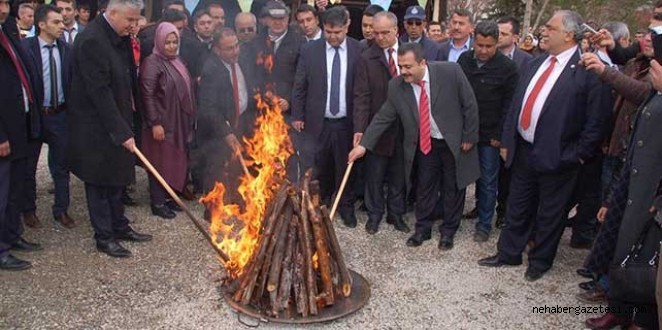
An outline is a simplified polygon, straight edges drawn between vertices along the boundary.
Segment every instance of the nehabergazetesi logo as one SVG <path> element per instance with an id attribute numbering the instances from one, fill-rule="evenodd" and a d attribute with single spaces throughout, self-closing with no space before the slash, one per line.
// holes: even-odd
<path id="1" fill-rule="evenodd" d="M 559 306 L 561 305 L 549 306 L 546 305 L 542 306 L 536 306 L 532 307 L 532 313 L 537 314 L 573 314 L 577 315 L 588 314 L 601 314 L 610 313 L 615 314 L 628 313 L 632 313 L 636 312 L 641 313 L 645 313 L 645 307 L 638 308 L 634 307 L 634 308 L 623 309 L 619 307 L 601 306 Z"/>

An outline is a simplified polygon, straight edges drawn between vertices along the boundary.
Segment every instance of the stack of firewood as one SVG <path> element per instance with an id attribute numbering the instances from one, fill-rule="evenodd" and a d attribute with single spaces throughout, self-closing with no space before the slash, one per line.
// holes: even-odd
<path id="1" fill-rule="evenodd" d="M 301 180 L 299 190 L 289 183 L 284 183 L 270 203 L 262 223 L 261 233 L 258 244 L 249 262 L 240 276 L 229 283 L 228 287 L 234 301 L 243 305 L 250 305 L 272 317 L 290 318 L 299 315 L 303 317 L 318 314 L 323 307 L 333 305 L 337 300 L 347 298 L 351 293 L 351 278 L 345 263 L 327 207 L 320 204 L 318 181 L 310 181 L 310 171 Z"/>

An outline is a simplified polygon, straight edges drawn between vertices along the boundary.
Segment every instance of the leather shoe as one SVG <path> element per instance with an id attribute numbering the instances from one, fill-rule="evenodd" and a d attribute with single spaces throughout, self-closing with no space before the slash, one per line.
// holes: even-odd
<path id="1" fill-rule="evenodd" d="M 122 194 L 121 201 L 125 206 L 135 206 L 138 204 L 129 194 L 125 189 Z"/>
<path id="2" fill-rule="evenodd" d="M 588 291 L 577 294 L 576 297 L 579 301 L 586 303 L 595 304 L 607 304 L 607 300 L 608 298 L 606 293 L 597 285 L 593 290 Z"/>
<path id="3" fill-rule="evenodd" d="M 474 219 L 478 217 L 478 212 L 477 207 L 474 207 L 472 210 L 462 215 L 462 219 Z"/>
<path id="4" fill-rule="evenodd" d="M 152 214 L 162 218 L 165 219 L 172 219 L 176 217 L 176 213 L 175 213 L 167 206 L 165 204 L 157 205 L 152 204 L 151 206 L 151 210 Z"/>
<path id="5" fill-rule="evenodd" d="M 367 233 L 371 235 L 375 234 L 379 231 L 379 227 L 380 219 L 375 217 L 369 217 L 368 221 L 366 223 L 365 228 Z"/>
<path id="6" fill-rule="evenodd" d="M 4 257 L 0 257 L 0 269 L 3 270 L 19 271 L 31 268 L 32 264 L 27 261 L 19 259 L 10 254 L 6 254 Z"/>
<path id="7" fill-rule="evenodd" d="M 175 212 L 181 212 L 182 210 L 182 208 L 173 200 L 168 199 L 165 204 L 169 209 Z"/>
<path id="8" fill-rule="evenodd" d="M 501 259 L 499 255 L 500 254 L 497 254 L 490 257 L 484 258 L 479 260 L 478 263 L 480 266 L 491 267 L 513 266 L 518 266 L 522 264 L 522 261 L 516 262 L 507 262 Z"/>
<path id="9" fill-rule="evenodd" d="M 130 228 L 128 230 L 123 233 L 116 234 L 115 237 L 118 240 L 131 241 L 136 242 L 140 242 L 151 241 L 152 239 L 152 235 L 139 233 Z"/>
<path id="10" fill-rule="evenodd" d="M 584 268 L 580 268 L 576 270 L 576 273 L 581 276 L 586 278 L 593 279 L 593 275 L 591 272 Z"/>
<path id="11" fill-rule="evenodd" d="M 533 282 L 538 280 L 544 276 L 545 272 L 541 271 L 529 266 L 526 271 L 525 274 L 525 279 L 530 282 Z"/>
<path id="12" fill-rule="evenodd" d="M 107 241 L 97 241 L 97 250 L 115 258 L 126 258 L 131 256 L 133 254 L 128 250 L 126 249 L 115 240 L 111 240 Z"/>
<path id="13" fill-rule="evenodd" d="M 583 290 L 587 291 L 591 291 L 595 289 L 596 287 L 596 282 L 592 280 L 591 281 L 581 282 L 578 286 Z"/>
<path id="14" fill-rule="evenodd" d="M 191 201 L 195 200 L 195 194 L 194 187 L 191 185 L 186 185 L 181 194 L 181 197 L 186 200 Z"/>
<path id="15" fill-rule="evenodd" d="M 420 232 L 416 232 L 406 241 L 406 245 L 410 247 L 417 247 L 421 245 L 424 241 L 432 239 L 431 238 L 431 234 L 430 232 L 424 233 Z"/>
<path id="16" fill-rule="evenodd" d="M 23 220 L 25 225 L 31 228 L 38 228 L 42 227 L 40 220 L 37 216 L 35 212 L 28 212 L 23 214 Z"/>
<path id="17" fill-rule="evenodd" d="M 343 223 L 346 227 L 353 228 L 357 227 L 357 220 L 355 214 L 353 210 L 349 211 L 339 212 Z"/>
<path id="18" fill-rule="evenodd" d="M 31 252 L 35 251 L 44 250 L 43 249 L 40 244 L 28 242 L 22 238 L 19 238 L 19 240 L 11 246 L 11 250 L 22 251 Z"/>
<path id="19" fill-rule="evenodd" d="M 438 249 L 446 251 L 452 249 L 454 245 L 453 238 L 452 236 L 444 235 L 442 235 L 438 245 Z"/>
<path id="20" fill-rule="evenodd" d="M 590 329 L 597 330 L 606 330 L 611 329 L 617 326 L 622 326 L 628 323 L 627 322 L 619 318 L 614 314 L 610 313 L 607 313 L 600 317 L 590 318 L 585 320 L 585 326 Z"/>
<path id="21" fill-rule="evenodd" d="M 389 214 L 388 216 L 387 214 L 387 223 L 393 225 L 396 230 L 404 233 L 408 233 L 410 232 L 410 228 L 408 226 L 404 221 L 403 216 L 393 216 Z"/>
<path id="22" fill-rule="evenodd" d="M 60 215 L 56 216 L 55 217 L 55 221 L 59 223 L 66 228 L 70 229 L 76 227 L 76 223 L 66 212 Z"/>

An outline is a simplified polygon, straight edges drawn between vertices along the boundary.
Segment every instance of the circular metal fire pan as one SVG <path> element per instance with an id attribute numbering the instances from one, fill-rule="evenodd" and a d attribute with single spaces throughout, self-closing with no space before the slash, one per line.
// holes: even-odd
<path id="1" fill-rule="evenodd" d="M 250 305 L 242 305 L 232 300 L 232 295 L 227 293 L 224 296 L 231 308 L 238 312 L 257 319 L 270 322 L 293 324 L 306 324 L 324 322 L 330 321 L 344 317 L 357 311 L 366 305 L 370 297 L 370 285 L 366 279 L 361 275 L 349 269 L 352 280 L 352 289 L 350 297 L 345 298 L 335 301 L 334 305 L 322 308 L 317 315 L 310 315 L 305 318 L 298 314 L 292 318 L 285 317 L 284 313 L 281 313 L 278 318 L 266 315 L 266 314 Z"/>

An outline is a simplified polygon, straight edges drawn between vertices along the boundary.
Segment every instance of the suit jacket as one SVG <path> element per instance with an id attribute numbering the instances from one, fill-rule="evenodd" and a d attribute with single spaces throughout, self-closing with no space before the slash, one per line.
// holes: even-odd
<path id="1" fill-rule="evenodd" d="M 533 58 L 534 57 L 530 54 L 521 50 L 515 44 L 514 48 L 515 47 L 512 60 L 516 62 L 518 68 L 522 68 L 525 64 Z"/>
<path id="2" fill-rule="evenodd" d="M 459 66 L 454 63 L 442 62 L 428 63 L 430 79 L 430 101 L 432 115 L 452 153 L 455 160 L 456 170 L 456 184 L 459 190 L 476 181 L 480 174 L 477 150 L 476 146 L 466 153 L 460 150 L 462 143 L 478 143 L 478 107 L 470 84 Z M 403 145 L 405 154 L 405 166 L 408 191 L 411 187 L 410 179 L 416 152 L 419 148 L 419 113 L 418 106 L 412 86 L 400 76 L 390 80 L 387 99 L 381 109 L 375 116 L 363 135 L 360 144 L 373 152 L 380 137 L 397 119 L 401 120 L 404 131 Z"/>
<path id="3" fill-rule="evenodd" d="M 0 46 L 0 144 L 9 141 L 11 152 L 7 159 L 14 159 L 26 157 L 27 153 L 28 139 L 38 138 L 40 133 L 40 121 L 38 101 L 34 96 L 34 103 L 29 104 L 29 111 L 26 117 L 21 81 L 13 62 L 4 48 Z M 35 82 L 37 75 L 24 49 L 21 47 L 18 28 L 13 17 L 8 17 L 2 27 L 3 32 L 7 37 L 22 65 L 33 95 L 37 89 Z"/>
<path id="4" fill-rule="evenodd" d="M 612 102 L 611 91 L 606 85 L 600 82 L 597 76 L 585 70 L 584 66 L 576 65 L 581 57 L 578 50 L 571 58 L 556 82 L 545 102 L 537 124 L 531 157 L 529 162 L 534 169 L 541 172 L 555 172 L 564 168 L 578 165 L 581 160 L 589 160 L 599 152 L 599 147 L 606 135 L 606 131 L 611 118 Z M 506 164 L 508 168 L 512 163 L 516 152 L 519 120 L 519 116 L 524 102 L 526 90 L 536 72 L 549 55 L 543 55 L 532 60 L 522 68 L 518 85 L 513 97 L 513 101 L 505 122 L 501 145 L 508 150 Z"/>
<path id="5" fill-rule="evenodd" d="M 77 91 L 68 98 L 68 144 L 67 157 L 71 172 L 87 183 L 105 186 L 125 186 L 133 182 L 135 178 L 134 164 L 135 160 L 134 156 L 122 146 L 123 142 L 134 136 L 133 129 L 134 110 L 139 112 L 140 97 L 132 48 L 129 37 L 120 37 L 102 16 L 88 24 L 86 30 L 78 35 L 74 47 L 74 62 L 71 89 Z"/>
<path id="6" fill-rule="evenodd" d="M 38 37 L 37 36 L 24 39 L 21 42 L 28 55 L 29 60 L 36 70 L 35 70 L 38 76 L 34 78 L 36 89 L 35 94 L 38 106 L 43 106 L 44 94 L 44 88 L 42 60 Z M 60 55 L 61 73 L 65 102 L 68 100 L 70 90 L 72 70 L 72 49 L 67 43 L 59 39 L 56 41 L 58 50 Z"/>
<path id="7" fill-rule="evenodd" d="M 252 63 L 256 63 L 258 57 L 263 57 L 269 54 L 274 54 L 274 64 L 271 73 L 268 73 L 263 66 L 259 66 L 256 71 L 256 78 L 261 83 L 273 82 L 275 85 L 275 90 L 277 95 L 289 102 L 291 108 L 292 89 L 294 84 L 301 45 L 302 43 L 300 34 L 294 28 L 290 27 L 283 38 L 275 54 L 266 30 L 260 34 L 246 47 L 247 53 L 246 55 L 251 58 Z M 260 90 L 265 91 L 264 87 Z"/>
<path id="8" fill-rule="evenodd" d="M 292 121 L 304 121 L 304 131 L 311 134 L 316 139 L 320 135 L 326 110 L 327 94 L 327 87 L 326 40 L 320 39 L 310 43 L 302 50 L 297 69 L 292 100 Z M 347 118 L 351 120 L 353 116 L 353 110 L 354 98 L 352 93 L 356 71 L 356 66 L 359 61 L 362 50 L 357 40 L 347 37 L 347 70 L 345 83 Z"/>
<path id="9" fill-rule="evenodd" d="M 440 56 L 440 44 L 431 40 L 424 35 L 423 35 L 419 43 L 422 45 L 425 59 L 429 62 L 432 61 L 438 61 Z M 407 34 L 404 34 L 399 41 L 403 43 L 407 43 L 410 42 Z"/>
<path id="10" fill-rule="evenodd" d="M 389 81 L 392 79 L 384 52 L 376 43 L 372 43 L 372 46 L 362 53 L 357 70 L 356 79 L 354 85 L 354 106 L 353 121 L 355 133 L 363 133 L 373 118 L 381 108 L 387 98 L 388 88 Z M 396 143 L 401 143 L 402 135 L 401 123 L 397 121 L 383 134 L 374 148 L 374 152 L 379 155 L 385 156 L 389 156 L 393 155 Z"/>
<path id="11" fill-rule="evenodd" d="M 438 61 L 448 61 L 450 52 L 452 39 L 450 39 L 440 44 L 439 52 Z M 474 39 L 473 37 L 470 37 L 469 42 L 469 50 L 473 49 Z"/>

